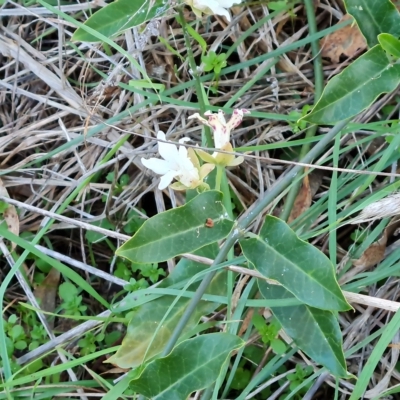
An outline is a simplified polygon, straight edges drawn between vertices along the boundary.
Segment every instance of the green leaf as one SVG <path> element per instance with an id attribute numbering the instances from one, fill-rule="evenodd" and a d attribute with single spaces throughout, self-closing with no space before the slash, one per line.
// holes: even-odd
<path id="1" fill-rule="evenodd" d="M 311 307 L 304 305 L 284 307 L 273 307 L 272 312 L 281 324 L 286 333 L 294 340 L 295 344 L 311 358 L 325 367 L 334 375 L 338 377 L 343 377 L 347 376 L 345 359 L 342 348 L 342 337 L 340 327 L 336 318 L 332 312 Z M 281 286 L 271 285 L 264 281 L 258 278 L 258 284 L 260 292 L 265 299 L 284 299 L 292 297 L 292 294 Z"/>
<path id="2" fill-rule="evenodd" d="M 267 278 L 275 280 L 292 293 L 298 299 L 306 304 L 322 309 L 344 311 L 351 309 L 351 306 L 347 303 L 337 282 L 333 265 L 325 255 L 315 247 L 299 238 L 288 225 L 279 219 L 268 215 L 261 230 L 259 237 L 245 239 L 240 242 L 244 255 L 252 266 Z"/>
<path id="3" fill-rule="evenodd" d="M 400 59 L 400 41 L 393 36 L 393 35 L 387 33 L 383 33 L 377 36 L 380 44 L 385 51 L 396 59 Z"/>
<path id="4" fill-rule="evenodd" d="M 274 11 L 278 10 L 281 11 L 281 10 L 283 11 L 287 9 L 288 3 L 286 0 L 281 0 L 283 1 L 268 1 L 268 3 L 267 5 L 270 10 Z"/>
<path id="5" fill-rule="evenodd" d="M 379 95 L 390 92 L 396 89 L 400 81 L 400 65 L 393 65 L 389 60 L 385 52 L 379 44 L 371 49 L 352 63 L 341 73 L 330 80 L 325 88 L 321 97 L 313 109 L 312 112 L 301 119 L 305 121 L 317 124 L 333 124 L 356 115 L 371 105 Z"/>
<path id="6" fill-rule="evenodd" d="M 199 33 L 188 24 L 186 24 L 186 28 L 190 36 L 192 36 L 199 44 L 202 50 L 202 54 L 203 53 L 205 52 L 207 48 L 207 44 L 206 42 Z"/>
<path id="7" fill-rule="evenodd" d="M 390 0 L 345 0 L 345 5 L 348 13 L 354 17 L 362 33 L 366 39 L 369 47 L 372 47 L 378 44 L 378 35 L 382 33 L 389 33 L 397 37 L 400 36 L 400 13 Z"/>
<path id="8" fill-rule="evenodd" d="M 203 271 L 207 268 L 204 264 L 198 263 L 185 258 L 182 258 L 170 274 L 157 285 L 158 288 L 183 287 L 195 275 Z M 125 298 L 116 305 L 112 307 L 112 313 L 118 313 L 125 312 L 133 309 L 147 302 L 148 301 L 143 301 L 139 298 L 137 293 L 126 294 Z M 217 243 L 212 244 L 204 247 L 194 252 L 195 255 L 197 255 L 209 258 L 215 258 L 219 250 Z M 193 285 L 189 288 L 195 287 Z"/>
<path id="9" fill-rule="evenodd" d="M 149 20 L 161 16 L 166 10 L 169 3 L 165 0 L 155 0 L 155 3 L 151 0 L 117 0 L 112 3 L 102 8 L 91 16 L 84 24 L 107 37 L 111 37 L 121 31 L 140 25 Z M 100 41 L 96 37 L 88 33 L 82 28 L 78 28 L 72 37 L 71 41 L 92 42 Z"/>
<path id="10" fill-rule="evenodd" d="M 52 268 L 52 267 L 50 264 L 43 260 L 39 258 L 38 257 L 35 261 L 35 264 L 38 269 L 44 273 L 49 273 Z"/>
<path id="11" fill-rule="evenodd" d="M 86 230 L 85 236 L 86 240 L 90 243 L 97 243 L 107 238 L 108 237 L 103 234 L 98 232 L 88 230 L 87 232 Z M 103 220 L 93 222 L 92 225 L 102 228 L 110 230 L 114 229 L 116 227 L 107 219 L 101 219 Z"/>
<path id="12" fill-rule="evenodd" d="M 158 36 L 158 40 L 167 48 L 167 50 L 180 59 L 182 63 L 185 61 L 184 57 L 175 49 L 171 46 L 167 40 L 161 36 Z"/>
<path id="13" fill-rule="evenodd" d="M 2 214 L 9 208 L 9 204 L 3 201 L 0 201 L 0 214 Z"/>
<path id="14" fill-rule="evenodd" d="M 127 333 L 117 353 L 107 360 L 123 368 L 133 368 L 156 355 L 162 351 L 170 337 L 173 330 L 180 319 L 188 304 L 191 299 L 185 298 L 180 298 L 174 305 L 172 304 L 175 299 L 171 296 L 163 296 L 140 306 L 135 312 L 128 326 Z M 158 287 L 167 287 L 177 282 L 182 281 L 193 276 L 207 268 L 206 266 L 189 260 L 182 260 L 177 265 L 169 277 L 162 281 Z M 200 301 L 183 331 L 184 334 L 197 325 L 201 316 L 206 315 L 215 310 L 220 304 L 207 301 Z M 226 295 L 226 271 L 216 275 L 205 293 L 217 295 Z M 161 322 L 168 311 L 170 312 L 163 322 L 153 341 L 153 334 Z M 128 298 L 124 301 L 135 300 L 135 293 L 126 297 Z M 198 287 L 199 283 L 195 283 L 189 287 L 189 290 L 194 290 Z"/>
<path id="15" fill-rule="evenodd" d="M 137 80 L 130 80 L 129 82 L 129 86 L 140 89 L 148 88 L 149 89 L 154 89 L 160 92 L 161 94 L 165 89 L 165 85 L 163 84 L 150 82 L 146 79 L 139 80 L 135 79 Z"/>
<path id="16" fill-rule="evenodd" d="M 212 333 L 199 336 L 183 342 L 175 348 L 172 351 L 168 356 L 154 361 L 147 366 L 139 378 L 130 382 L 130 388 L 139 393 L 154 400 L 187 399 L 192 392 L 208 387 L 216 380 L 224 364 L 226 363 L 231 352 L 241 347 L 246 343 L 238 337 L 234 335 L 226 333 Z"/>
<path id="17" fill-rule="evenodd" d="M 257 330 L 259 332 L 263 331 L 266 327 L 266 323 L 264 318 L 259 314 L 255 313 L 252 318 L 252 322 L 254 326 Z"/>
<path id="18" fill-rule="evenodd" d="M 131 177 L 127 174 L 122 174 L 124 175 L 121 175 L 119 182 L 122 187 L 123 187 L 129 184 L 130 178 Z"/>
<path id="19" fill-rule="evenodd" d="M 134 210 L 131 210 L 128 214 L 126 223 L 123 227 L 124 232 L 128 234 L 131 234 L 137 231 L 143 224 L 145 220 L 145 219 Z"/>
<path id="20" fill-rule="evenodd" d="M 75 285 L 74 285 L 70 282 L 65 282 L 60 285 L 58 290 L 60 298 L 65 301 L 70 301 L 74 299 L 78 294 L 78 290 Z"/>
<path id="21" fill-rule="evenodd" d="M 14 342 L 15 349 L 19 350 L 23 350 L 27 348 L 28 347 L 26 341 L 22 340 L 20 340 L 15 343 Z"/>
<path id="22" fill-rule="evenodd" d="M 234 377 L 230 386 L 230 388 L 237 390 L 239 390 L 243 389 L 247 386 L 251 379 L 251 375 L 252 375 L 249 369 L 245 369 L 239 366 L 236 370 Z"/>
<path id="23" fill-rule="evenodd" d="M 117 255 L 128 259 L 133 262 L 140 263 L 151 263 L 165 261 L 180 254 L 191 252 L 204 246 L 222 239 L 228 235 L 233 225 L 233 221 L 229 220 L 226 212 L 222 204 L 222 193 L 215 191 L 207 191 L 197 196 L 183 206 L 161 213 L 147 220 L 141 227 L 136 234 L 116 251 Z M 209 218 L 213 220 L 214 226 L 210 228 L 205 226 L 205 222 Z"/>
<path id="24" fill-rule="evenodd" d="M 107 181 L 112 183 L 114 181 L 115 177 L 115 173 L 114 172 L 110 172 L 106 175 L 106 179 Z"/>
<path id="25" fill-rule="evenodd" d="M 278 339 L 273 339 L 271 342 L 271 347 L 273 351 L 277 354 L 282 355 L 286 352 L 286 345 L 282 340 Z"/>
<path id="26" fill-rule="evenodd" d="M 25 335 L 24 331 L 21 325 L 14 325 L 10 331 L 10 333 L 9 334 L 12 339 L 17 339 L 21 336 L 25 336 Z"/>

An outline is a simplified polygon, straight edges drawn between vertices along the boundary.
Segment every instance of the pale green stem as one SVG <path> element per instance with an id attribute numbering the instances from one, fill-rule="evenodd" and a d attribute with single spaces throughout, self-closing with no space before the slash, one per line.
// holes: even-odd
<path id="1" fill-rule="evenodd" d="M 221 190 L 221 186 L 224 169 L 225 168 L 217 164 L 216 169 L 216 175 L 215 190 L 219 191 Z M 225 200 L 226 200 L 224 195 L 224 206 L 225 204 Z"/>

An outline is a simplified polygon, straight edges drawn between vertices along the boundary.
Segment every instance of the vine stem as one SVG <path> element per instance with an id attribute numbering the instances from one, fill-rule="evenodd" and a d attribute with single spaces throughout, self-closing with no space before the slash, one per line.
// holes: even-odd
<path id="1" fill-rule="evenodd" d="M 240 218 L 218 253 L 211 267 L 215 266 L 223 262 L 227 256 L 230 250 L 237 240 L 244 235 L 245 230 L 256 217 L 263 212 L 266 207 L 285 189 L 291 184 L 293 180 L 304 167 L 296 165 L 279 179 L 270 190 L 266 191 L 263 196 L 248 209 L 244 215 Z M 173 349 L 183 330 L 217 271 L 212 271 L 205 276 L 176 326 L 170 338 L 163 351 L 162 356 L 166 356 Z M 330 141 L 334 139 L 347 124 L 350 120 L 348 119 L 339 123 L 330 130 L 308 153 L 301 161 L 303 163 L 309 163 L 323 151 Z"/>
<path id="2" fill-rule="evenodd" d="M 318 101 L 322 94 L 324 81 L 322 63 L 318 38 L 311 43 L 311 47 L 313 59 L 314 73 L 314 106 Z M 286 198 L 284 208 L 280 216 L 282 220 L 287 221 L 289 217 L 302 182 L 303 181 L 299 178 L 292 185 Z M 317 27 L 314 8 L 314 4 L 313 0 L 305 0 L 305 6 L 306 10 L 310 36 L 316 34 L 317 34 Z M 314 125 L 307 129 L 305 137 L 306 139 L 315 136 L 318 129 L 318 125 Z M 301 149 L 299 157 L 301 160 L 309 152 L 311 143 L 305 143 Z M 298 175 L 302 175 L 304 171 L 302 168 Z"/>

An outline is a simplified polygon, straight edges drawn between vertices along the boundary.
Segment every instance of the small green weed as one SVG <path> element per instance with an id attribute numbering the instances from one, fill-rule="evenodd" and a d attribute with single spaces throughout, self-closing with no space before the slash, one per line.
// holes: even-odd
<path id="1" fill-rule="evenodd" d="M 365 229 L 361 230 L 362 229 L 357 229 L 351 233 L 350 237 L 353 241 L 354 243 L 359 244 L 360 244 L 365 240 L 369 233 L 369 231 Z"/>
<path id="2" fill-rule="evenodd" d="M 281 328 L 280 324 L 276 319 L 272 319 L 270 323 L 266 323 L 265 319 L 259 314 L 255 314 L 252 319 L 252 321 L 256 329 L 261 336 L 261 339 L 264 344 L 271 346 L 275 353 L 280 354 L 284 354 L 286 350 L 286 344 L 281 340 L 277 338 L 278 333 Z"/>
<path id="3" fill-rule="evenodd" d="M 87 306 L 83 305 L 83 297 L 79 294 L 80 290 L 76 286 L 70 282 L 63 282 L 59 287 L 58 292 L 62 302 L 55 312 L 63 311 L 66 315 L 75 316 L 80 316 L 86 314 Z"/>
<path id="4" fill-rule="evenodd" d="M 305 130 L 308 124 L 306 121 L 300 119 L 303 117 L 310 111 L 312 107 L 309 105 L 304 105 L 301 111 L 302 112 L 294 110 L 289 113 L 289 116 L 292 117 L 296 118 L 296 122 L 288 121 L 293 133 L 295 134 Z"/>

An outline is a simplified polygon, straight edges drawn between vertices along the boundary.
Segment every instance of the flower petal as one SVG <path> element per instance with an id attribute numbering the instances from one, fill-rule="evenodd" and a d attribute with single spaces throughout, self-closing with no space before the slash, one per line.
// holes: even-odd
<path id="1" fill-rule="evenodd" d="M 224 116 L 224 114 L 225 114 L 223 110 L 219 110 L 217 116 L 217 117 L 221 124 L 225 126 L 226 124 L 226 120 Z"/>
<path id="2" fill-rule="evenodd" d="M 191 170 L 193 171 L 182 171 L 184 172 L 183 174 L 179 176 L 179 182 L 188 187 L 193 188 L 197 187 L 200 183 L 198 171 L 195 169 Z"/>
<path id="3" fill-rule="evenodd" d="M 234 160 L 235 156 L 231 154 L 222 153 L 218 153 L 215 158 L 215 162 L 217 165 L 226 166 L 231 164 Z"/>
<path id="4" fill-rule="evenodd" d="M 224 7 L 225 8 L 229 8 L 233 6 L 235 4 L 240 4 L 241 2 L 241 0 L 217 0 L 220 6 Z"/>
<path id="5" fill-rule="evenodd" d="M 226 8 L 230 8 L 233 4 L 241 3 L 241 0 L 186 0 L 185 3 L 191 6 L 193 11 L 197 16 L 201 16 L 201 12 L 202 13 L 209 15 L 215 14 L 225 16 L 229 22 L 231 19 L 230 15 Z"/>
<path id="6" fill-rule="evenodd" d="M 215 155 L 215 160 L 216 164 L 224 166 L 230 165 L 230 163 L 234 161 L 235 155 L 233 154 L 221 153 L 217 153 L 216 157 Z M 233 153 L 233 149 L 231 144 L 228 142 L 220 149 L 222 150 L 231 153 Z"/>
<path id="7" fill-rule="evenodd" d="M 208 6 L 206 1 L 202 0 L 189 0 L 189 2 L 194 12 L 196 11 L 194 10 L 199 10 L 202 12 L 206 13 L 209 11 Z"/>
<path id="8" fill-rule="evenodd" d="M 228 21 L 231 21 L 231 17 L 228 11 L 220 5 L 218 1 L 212 0 L 208 0 L 207 3 L 208 8 L 212 11 L 212 13 L 217 15 L 224 16 L 225 16 Z"/>
<path id="9" fill-rule="evenodd" d="M 198 176 L 198 173 L 196 168 L 191 160 L 188 156 L 188 152 L 186 148 L 184 146 L 180 146 L 179 151 L 179 157 L 177 161 L 179 168 L 180 174 L 183 175 L 188 174 L 194 176 Z"/>
<path id="10" fill-rule="evenodd" d="M 188 153 L 188 157 L 189 157 L 193 165 L 196 169 L 200 169 L 200 164 L 195 152 L 193 148 L 192 149 L 191 147 L 187 149 Z"/>
<path id="11" fill-rule="evenodd" d="M 230 131 L 227 131 L 224 127 L 223 129 L 219 129 L 214 131 L 214 140 L 215 148 L 217 149 L 221 149 L 225 144 L 229 142 L 230 138 Z"/>
<path id="12" fill-rule="evenodd" d="M 211 163 L 215 163 L 215 160 L 213 156 L 204 151 L 200 149 L 195 149 L 195 150 L 197 154 L 204 162 Z"/>
<path id="13" fill-rule="evenodd" d="M 159 153 L 161 156 L 163 158 L 171 164 L 171 169 L 176 169 L 177 165 L 176 161 L 178 157 L 178 150 L 176 146 L 170 142 L 166 140 L 166 138 L 165 134 L 161 131 L 159 131 L 157 135 L 157 139 L 165 141 L 169 142 L 168 143 L 160 142 L 158 142 L 158 149 Z"/>
<path id="14" fill-rule="evenodd" d="M 159 189 L 162 190 L 166 188 L 172 181 L 174 178 L 174 177 L 178 175 L 178 172 L 176 171 L 170 171 L 161 177 L 160 182 L 158 186 Z"/>
<path id="15" fill-rule="evenodd" d="M 198 113 L 194 114 L 188 118 L 197 118 L 202 124 L 209 126 L 213 130 L 214 142 L 216 148 L 220 148 L 229 140 L 229 136 L 230 132 L 227 132 L 226 126 L 226 122 L 224 116 L 223 110 L 219 110 L 218 114 L 214 114 L 214 113 L 210 111 L 206 111 L 204 115 L 208 117 L 208 121 L 201 117 Z"/>
<path id="16" fill-rule="evenodd" d="M 207 126 L 212 127 L 209 124 L 208 120 L 202 117 L 201 117 L 199 113 L 196 113 L 188 117 L 188 119 L 197 119 L 203 124 Z"/>
<path id="17" fill-rule="evenodd" d="M 242 156 L 238 156 L 238 157 L 231 161 L 227 166 L 230 167 L 238 166 L 240 164 L 244 161 L 244 157 Z"/>
<path id="18" fill-rule="evenodd" d="M 179 146 L 178 154 L 179 158 L 178 163 L 180 166 L 181 162 L 180 164 L 179 160 L 183 160 L 182 161 L 188 158 L 187 152 L 187 148 L 184 146 Z"/>
<path id="19" fill-rule="evenodd" d="M 189 188 L 187 187 L 181 183 L 179 182 L 174 182 L 174 183 L 170 185 L 170 188 L 174 190 L 181 191 L 187 190 Z"/>
<path id="20" fill-rule="evenodd" d="M 209 120 L 209 126 L 212 128 L 213 132 L 215 147 L 219 149 L 227 142 L 229 141 L 230 133 L 226 126 L 226 122 L 221 109 L 218 114 L 214 114 L 210 112 L 206 112 L 205 115 L 207 115 Z"/>
<path id="21" fill-rule="evenodd" d="M 141 157 L 141 161 L 144 166 L 157 174 L 163 175 L 167 173 L 167 172 L 171 170 L 170 165 L 170 163 L 164 160 L 159 159 L 155 158 L 146 159 Z"/>
<path id="22" fill-rule="evenodd" d="M 215 167 L 215 165 L 214 164 L 206 163 L 200 167 L 200 180 L 203 180 Z"/>
<path id="23" fill-rule="evenodd" d="M 181 144 L 182 144 L 191 140 L 191 139 L 187 137 L 184 137 L 178 140 L 180 141 L 177 141 Z"/>
<path id="24" fill-rule="evenodd" d="M 231 118 L 227 124 L 228 129 L 231 130 L 232 130 L 238 126 L 241 122 L 245 113 L 249 113 L 249 111 L 245 109 L 235 109 L 231 117 Z"/>

